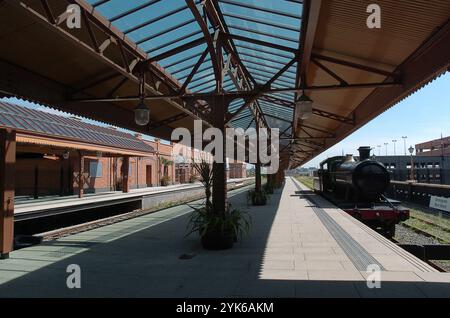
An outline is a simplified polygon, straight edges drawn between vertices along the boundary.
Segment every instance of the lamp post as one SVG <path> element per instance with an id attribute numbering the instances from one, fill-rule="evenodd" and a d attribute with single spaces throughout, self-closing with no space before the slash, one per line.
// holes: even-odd
<path id="1" fill-rule="evenodd" d="M 394 150 L 394 156 L 396 156 L 396 144 L 397 140 L 395 139 L 393 139 L 392 142 L 393 142 Z"/>
<path id="2" fill-rule="evenodd" d="M 414 171 L 413 154 L 414 149 L 411 145 L 408 149 L 410 153 L 411 158 L 411 162 L 410 177 L 411 181 L 415 180 L 414 179 Z"/>
<path id="3" fill-rule="evenodd" d="M 406 156 L 407 155 L 406 148 L 406 142 L 407 136 L 402 136 L 402 138 L 404 142 L 404 155 Z"/>
<path id="4" fill-rule="evenodd" d="M 388 151 L 387 148 L 388 144 L 386 141 L 384 144 L 385 148 L 386 156 L 388 155 Z"/>

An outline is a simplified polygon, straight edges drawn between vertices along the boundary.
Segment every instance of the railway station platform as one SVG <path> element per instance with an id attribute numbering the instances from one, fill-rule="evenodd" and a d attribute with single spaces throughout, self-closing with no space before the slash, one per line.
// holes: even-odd
<path id="1" fill-rule="evenodd" d="M 185 204 L 150 214 L 12 252 L 9 259 L 0 261 L 0 297 L 450 297 L 450 273 L 441 273 L 397 246 L 321 198 L 308 191 L 304 186 L 290 178 L 286 178 L 284 187 L 271 196 L 269 203 L 263 207 L 248 206 L 246 202 L 246 187 L 229 192 L 230 201 L 233 205 L 248 209 L 252 216 L 253 222 L 250 235 L 229 250 L 221 251 L 206 251 L 201 248 L 199 239 L 195 234 L 185 237 L 186 226 L 191 209 Z M 68 276 L 67 269 L 70 264 L 78 265 L 80 269 L 81 288 L 69 289 L 66 284 Z M 367 268 L 370 264 L 380 267 L 380 288 L 369 288 L 367 282 Z"/>
<path id="2" fill-rule="evenodd" d="M 201 183 L 190 183 L 188 184 L 179 184 L 167 186 L 159 186 L 135 189 L 131 189 L 127 194 L 121 191 L 110 191 L 91 194 L 86 194 L 82 199 L 77 196 L 52 196 L 39 198 L 39 199 L 19 200 L 15 205 L 14 213 L 16 221 L 24 220 L 42 217 L 47 215 L 50 216 L 102 207 L 111 207 L 126 203 L 137 203 L 136 208 L 140 208 L 147 209 L 156 207 L 158 204 L 170 201 L 181 201 L 204 193 Z M 231 189 L 253 180 L 253 178 L 227 179 L 228 188 Z"/>

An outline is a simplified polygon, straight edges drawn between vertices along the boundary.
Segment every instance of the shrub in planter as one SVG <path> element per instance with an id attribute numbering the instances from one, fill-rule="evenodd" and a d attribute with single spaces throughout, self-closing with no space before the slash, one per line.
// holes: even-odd
<path id="1" fill-rule="evenodd" d="M 267 204 L 267 201 L 268 197 L 265 191 L 263 190 L 260 191 L 252 190 L 248 192 L 248 200 L 252 202 L 253 205 L 258 206 L 262 206 Z"/>
<path id="2" fill-rule="evenodd" d="M 234 242 L 242 238 L 244 234 L 248 234 L 251 222 L 251 218 L 246 212 L 233 208 L 229 205 L 228 209 L 223 213 L 214 213 L 211 209 L 204 206 L 194 207 L 196 206 L 191 206 L 194 210 L 189 221 L 189 231 L 187 235 L 198 232 L 201 237 L 202 246 L 206 249 L 213 250 L 219 250 L 231 248 Z"/>
<path id="3" fill-rule="evenodd" d="M 201 237 L 202 246 L 206 249 L 215 250 L 227 249 L 232 247 L 234 242 L 244 235 L 248 233 L 251 222 L 250 216 L 246 212 L 233 208 L 230 203 L 225 212 L 221 213 L 214 211 L 211 199 L 212 189 L 212 169 L 210 164 L 204 160 L 199 163 L 193 162 L 192 166 L 198 172 L 200 181 L 204 187 L 206 200 L 204 204 L 199 206 L 190 206 L 194 211 L 189 219 L 187 235 L 197 232 Z"/>
<path id="4" fill-rule="evenodd" d="M 170 183 L 170 178 L 167 176 L 163 176 L 160 181 L 162 187 L 163 186 L 168 186 Z"/>

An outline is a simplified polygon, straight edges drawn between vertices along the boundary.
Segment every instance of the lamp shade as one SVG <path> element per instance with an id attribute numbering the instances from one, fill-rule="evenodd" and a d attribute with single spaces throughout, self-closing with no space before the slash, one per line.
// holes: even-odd
<path id="1" fill-rule="evenodd" d="M 67 150 L 65 150 L 62 155 L 65 160 L 69 159 L 70 155 L 70 152 Z"/>
<path id="2" fill-rule="evenodd" d="M 313 101 L 307 96 L 303 94 L 302 94 L 296 103 L 296 112 L 301 119 L 305 119 L 309 118 L 312 113 L 312 109 Z"/>
<path id="3" fill-rule="evenodd" d="M 135 109 L 134 111 L 135 113 L 135 121 L 137 125 L 144 126 L 148 124 L 149 123 L 150 111 L 143 101 L 141 101 Z"/>

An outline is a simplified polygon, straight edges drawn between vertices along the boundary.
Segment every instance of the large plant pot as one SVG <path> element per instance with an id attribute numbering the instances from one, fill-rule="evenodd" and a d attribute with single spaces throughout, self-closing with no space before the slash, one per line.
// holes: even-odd
<path id="1" fill-rule="evenodd" d="M 261 199 L 256 199 L 252 200 L 252 204 L 255 206 L 263 206 L 267 204 L 267 199 L 264 198 L 264 199 L 259 198 Z"/>
<path id="2" fill-rule="evenodd" d="M 255 206 L 263 206 L 267 204 L 267 197 L 265 196 L 261 196 L 255 195 L 257 196 L 252 197 L 252 204 Z"/>
<path id="3" fill-rule="evenodd" d="M 266 193 L 261 191 L 262 192 L 251 191 L 253 192 L 249 192 L 249 198 L 253 206 L 263 206 L 267 204 L 267 195 Z"/>
<path id="4" fill-rule="evenodd" d="M 204 249 L 211 250 L 221 250 L 228 249 L 232 248 L 235 240 L 235 235 L 230 231 L 226 232 L 216 231 L 208 231 L 205 235 L 201 237 L 201 242 Z"/>

